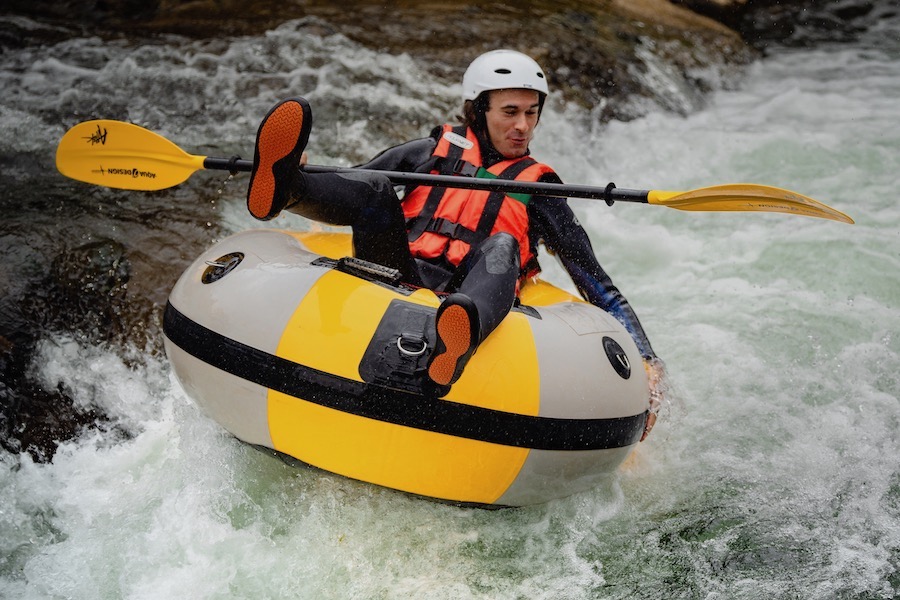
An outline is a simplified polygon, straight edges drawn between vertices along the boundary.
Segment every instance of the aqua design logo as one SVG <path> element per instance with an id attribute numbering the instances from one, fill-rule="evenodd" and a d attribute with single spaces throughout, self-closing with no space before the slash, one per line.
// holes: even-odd
<path id="1" fill-rule="evenodd" d="M 156 172 L 140 170 L 136 168 L 118 168 L 112 167 L 104 169 L 101 164 L 100 168 L 94 171 L 102 175 L 123 176 L 135 179 L 156 179 Z"/>
<path id="2" fill-rule="evenodd" d="M 630 379 L 631 367 L 629 359 L 620 345 L 612 338 L 604 336 L 602 341 L 605 352 L 614 370 L 624 379 Z"/>
<path id="3" fill-rule="evenodd" d="M 123 176 L 136 179 L 142 178 L 151 180 L 156 178 L 156 173 L 148 171 L 143 171 L 136 168 L 106 168 L 106 170 L 101 164 L 98 169 L 93 169 L 92 172 L 101 176 L 109 175 L 116 176 Z"/>
<path id="4" fill-rule="evenodd" d="M 105 145 L 107 137 L 107 129 L 101 127 L 98 123 L 97 127 L 97 131 L 88 136 L 84 137 L 89 145 L 93 146 L 98 144 Z"/>

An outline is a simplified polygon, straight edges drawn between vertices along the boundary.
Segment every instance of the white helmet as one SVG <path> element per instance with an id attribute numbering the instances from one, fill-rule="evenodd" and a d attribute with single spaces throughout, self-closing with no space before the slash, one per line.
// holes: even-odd
<path id="1" fill-rule="evenodd" d="M 532 89 L 545 95 L 549 93 L 546 77 L 538 63 L 525 54 L 512 50 L 502 49 L 488 52 L 474 59 L 465 72 L 463 79 L 463 100 L 473 100 L 485 91 L 503 89 Z"/>

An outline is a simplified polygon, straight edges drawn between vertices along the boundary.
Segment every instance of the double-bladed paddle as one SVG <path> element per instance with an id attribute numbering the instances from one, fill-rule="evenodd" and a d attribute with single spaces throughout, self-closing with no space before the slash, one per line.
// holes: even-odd
<path id="1" fill-rule="evenodd" d="M 226 170 L 233 173 L 252 170 L 252 161 L 235 158 L 229 159 L 191 155 L 164 137 L 137 125 L 113 120 L 93 120 L 77 124 L 64 134 L 57 149 L 56 166 L 62 174 L 79 181 L 114 188 L 145 191 L 167 189 L 183 182 L 200 169 Z M 399 185 L 413 184 L 573 198 L 580 198 L 643 203 L 690 211 L 740 211 L 777 212 L 823 218 L 848 223 L 854 222 L 849 216 L 813 199 L 789 190 L 754 184 L 728 184 L 683 191 L 633 190 L 618 188 L 612 184 L 602 187 L 537 182 L 533 183 L 471 177 L 374 170 Z M 307 165 L 303 168 L 310 173 L 338 172 L 362 170 L 340 167 Z"/>

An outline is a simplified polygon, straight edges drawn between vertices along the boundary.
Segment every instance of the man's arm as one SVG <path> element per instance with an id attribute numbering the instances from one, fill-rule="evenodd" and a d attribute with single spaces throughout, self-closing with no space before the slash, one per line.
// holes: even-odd
<path id="1" fill-rule="evenodd" d="M 436 139 L 429 137 L 414 140 L 386 149 L 368 162 L 362 165 L 358 165 L 358 168 L 390 171 L 411 172 L 425 171 L 432 158 L 432 154 L 437 144 Z"/>
<path id="2" fill-rule="evenodd" d="M 630 333 L 643 357 L 647 360 L 654 359 L 656 355 L 636 314 L 625 297 L 617 288 L 596 259 L 590 240 L 564 198 L 534 197 L 529 204 L 529 213 L 533 234 L 540 236 L 549 250 L 557 255 L 583 297 L 589 302 L 610 313 L 620 321 Z"/>

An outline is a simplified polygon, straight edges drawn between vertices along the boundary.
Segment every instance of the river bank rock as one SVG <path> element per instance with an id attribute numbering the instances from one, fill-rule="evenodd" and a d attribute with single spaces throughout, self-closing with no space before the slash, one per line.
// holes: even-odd
<path id="1" fill-rule="evenodd" d="M 881 19 L 890 17 L 900 11 L 900 5 L 894 0 L 843 0 L 828 2 L 813 0 L 671 0 L 676 3 L 720 22 L 737 31 L 746 42 L 756 49 L 765 52 L 772 46 L 808 47 L 825 43 L 851 42 Z"/>
<path id="2" fill-rule="evenodd" d="M 506 46 L 528 53 L 543 65 L 552 86 L 568 100 L 591 109 L 600 120 L 631 118 L 655 104 L 684 114 L 698 108 L 707 89 L 718 86 L 723 73 L 754 58 L 755 53 L 734 30 L 713 19 L 666 0 L 604 0 L 544 2 L 534 1 L 479 3 L 475 2 L 355 0 L 341 3 L 319 0 L 262 0 L 250 3 L 233 0 L 68 0 L 63 3 L 12 1 L 6 11 L 29 15 L 50 24 L 78 29 L 80 35 L 143 37 L 172 33 L 197 38 L 256 35 L 290 19 L 315 18 L 324 35 L 337 32 L 367 47 L 395 54 L 406 53 L 420 60 L 438 76 L 457 81 L 472 58 L 488 50 Z M 18 34 L 0 31 L 0 44 L 16 38 Z"/>
<path id="3" fill-rule="evenodd" d="M 813 0 L 619 0 L 484 2 L 433 0 L 420 1 L 350 0 L 338 3 L 328 0 L 260 0 L 250 3 L 233 0 L 7 0 L 0 13 L 0 49 L 80 35 L 139 38 L 171 34 L 202 38 L 256 35 L 293 19 L 313 19 L 323 35 L 339 33 L 371 49 L 416 57 L 438 76 L 457 81 L 470 60 L 480 52 L 500 47 L 516 48 L 533 56 L 546 68 L 552 86 L 567 100 L 589 108 L 598 120 L 627 119 L 645 113 L 650 105 L 685 114 L 700 107 L 708 90 L 726 86 L 744 65 L 774 45 L 810 46 L 818 43 L 850 40 L 887 12 L 898 10 L 895 0 L 846 0 L 824 3 Z"/>

